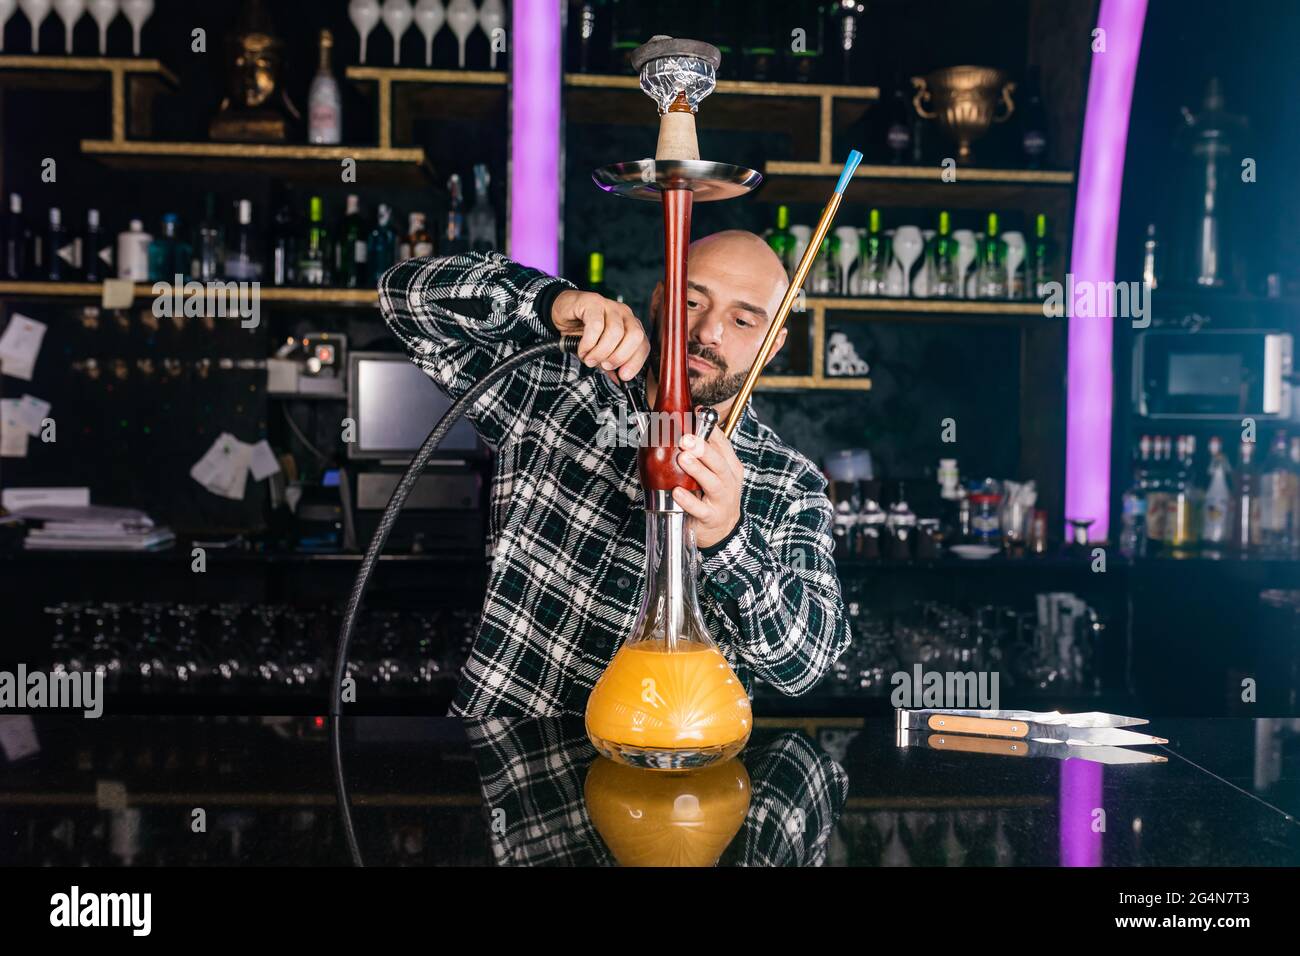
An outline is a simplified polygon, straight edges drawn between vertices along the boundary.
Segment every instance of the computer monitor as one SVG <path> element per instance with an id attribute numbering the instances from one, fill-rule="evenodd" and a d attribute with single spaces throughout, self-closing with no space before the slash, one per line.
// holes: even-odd
<path id="1" fill-rule="evenodd" d="M 348 415 L 355 423 L 355 440 L 347 443 L 348 458 L 355 460 L 392 460 L 409 461 L 452 402 L 439 385 L 402 354 L 390 352 L 351 352 L 348 362 Z M 436 458 L 456 457 L 461 459 L 484 450 L 471 422 L 463 416 L 451 429 L 435 454 Z"/>

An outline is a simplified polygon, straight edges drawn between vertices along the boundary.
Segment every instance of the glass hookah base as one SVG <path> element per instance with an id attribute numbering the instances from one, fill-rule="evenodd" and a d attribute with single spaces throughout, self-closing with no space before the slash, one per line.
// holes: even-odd
<path id="1" fill-rule="evenodd" d="M 589 734 L 591 741 L 601 755 L 618 763 L 641 769 L 676 771 L 694 770 L 725 761 L 736 755 L 745 747 L 748 737 L 725 744 L 692 748 L 655 748 L 615 742 L 601 738 L 594 734 Z"/>

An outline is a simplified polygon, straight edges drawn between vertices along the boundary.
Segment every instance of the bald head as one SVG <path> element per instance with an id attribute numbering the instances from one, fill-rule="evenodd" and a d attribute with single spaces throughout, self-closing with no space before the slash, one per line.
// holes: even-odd
<path id="1" fill-rule="evenodd" d="M 730 263 L 737 271 L 743 271 L 763 283 L 770 283 L 779 288 L 778 303 L 788 284 L 788 279 L 785 268 L 779 257 L 763 238 L 751 232 L 733 229 L 720 231 L 697 239 L 690 244 L 688 252 L 688 274 L 704 262 Z"/>

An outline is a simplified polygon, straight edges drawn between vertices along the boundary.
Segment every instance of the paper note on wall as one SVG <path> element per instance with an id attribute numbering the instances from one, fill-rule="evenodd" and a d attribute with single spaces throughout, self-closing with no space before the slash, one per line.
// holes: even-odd
<path id="1" fill-rule="evenodd" d="M 0 370 L 3 374 L 26 381 L 31 381 L 35 364 L 47 326 L 45 324 L 18 313 L 14 313 L 0 338 Z"/>
<path id="2" fill-rule="evenodd" d="M 0 403 L 0 457 L 15 458 L 27 458 L 29 435 L 19 414 L 20 399 L 2 399 Z"/>

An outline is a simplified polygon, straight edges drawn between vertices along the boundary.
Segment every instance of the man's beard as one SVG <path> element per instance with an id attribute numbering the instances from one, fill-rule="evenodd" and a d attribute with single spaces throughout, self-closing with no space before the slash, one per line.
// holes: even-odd
<path id="1" fill-rule="evenodd" d="M 710 373 L 693 372 L 688 365 L 687 378 L 692 404 L 696 406 L 715 406 L 737 395 L 743 384 L 748 372 L 728 373 L 724 360 L 716 351 L 693 342 L 687 342 L 687 356 L 694 356 L 712 364 L 717 371 Z M 651 350 L 649 359 L 654 375 L 658 378 L 660 369 L 661 355 L 659 328 L 655 326 L 651 333 Z"/>

